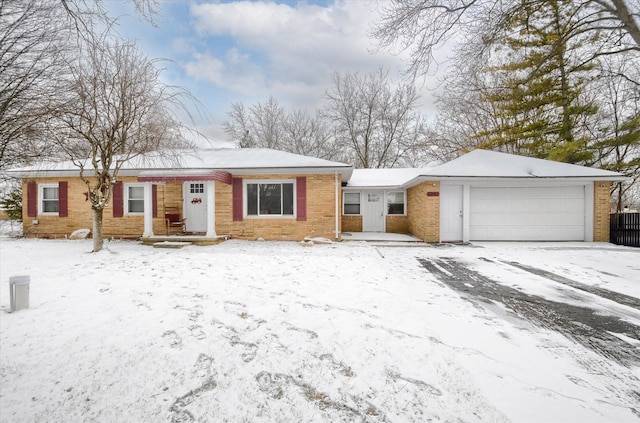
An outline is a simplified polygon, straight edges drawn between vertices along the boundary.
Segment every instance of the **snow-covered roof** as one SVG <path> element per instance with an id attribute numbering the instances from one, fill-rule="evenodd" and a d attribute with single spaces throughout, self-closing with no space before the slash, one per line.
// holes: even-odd
<path id="1" fill-rule="evenodd" d="M 393 168 L 389 169 L 354 169 L 351 177 L 348 182 L 346 188 L 376 188 L 399 187 L 420 175 L 423 169 L 419 168 Z"/>
<path id="2" fill-rule="evenodd" d="M 485 178 L 572 178 L 621 179 L 622 175 L 618 173 L 594 168 L 564 163 L 485 150 L 477 149 L 444 164 L 437 166 L 423 169 L 419 176 L 431 176 L 439 178 L 454 177 Z"/>
<path id="3" fill-rule="evenodd" d="M 491 151 L 478 149 L 442 165 L 422 168 L 386 169 L 355 169 L 351 178 L 348 182 L 347 188 L 405 188 L 416 184 L 427 179 L 434 180 L 441 180 L 451 178 L 465 179 L 470 178 L 476 179 L 507 178 L 580 178 L 589 180 L 624 180 L 623 176 L 618 173 L 594 168 Z"/>
<path id="4" fill-rule="evenodd" d="M 263 174 L 270 173 L 322 173 L 338 171 L 342 176 L 342 180 L 348 182 L 347 188 L 376 188 L 408 187 L 426 179 L 438 180 L 452 178 L 466 179 L 497 178 L 580 178 L 590 180 L 608 180 L 615 181 L 625 179 L 621 174 L 600 169 L 485 150 L 475 150 L 447 163 L 437 166 L 421 168 L 381 169 L 352 169 L 352 165 L 270 149 L 259 149 L 215 148 L 213 149 L 180 150 L 171 154 L 150 154 L 135 158 L 123 165 L 119 175 L 138 175 L 142 172 L 158 175 L 163 171 L 187 175 L 200 170 L 218 170 L 233 173 Z M 78 175 L 78 168 L 71 161 L 54 163 L 42 163 L 34 166 L 11 170 L 9 173 L 17 177 L 28 177 L 70 175 Z"/>
<path id="5" fill-rule="evenodd" d="M 214 149 L 180 150 L 168 153 L 152 153 L 132 159 L 123 165 L 120 172 L 121 175 L 132 175 L 137 174 L 141 171 L 160 171 L 164 169 L 187 174 L 199 169 L 211 169 L 228 171 L 232 173 L 268 173 L 319 172 L 330 172 L 337 171 L 341 172 L 345 180 L 351 176 L 352 165 L 270 149 L 253 149 L 221 148 Z M 70 161 L 53 163 L 43 163 L 9 171 L 13 176 L 24 177 L 43 176 L 59 174 L 78 174 L 78 167 Z"/>

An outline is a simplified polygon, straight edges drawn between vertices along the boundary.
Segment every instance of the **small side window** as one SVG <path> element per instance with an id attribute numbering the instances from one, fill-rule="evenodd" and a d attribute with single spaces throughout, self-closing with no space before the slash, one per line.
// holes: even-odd
<path id="1" fill-rule="evenodd" d="M 57 214 L 59 211 L 59 188 L 57 184 L 55 185 L 40 185 L 40 214 Z"/>
<path id="2" fill-rule="evenodd" d="M 352 215 L 356 215 L 360 214 L 360 199 L 361 197 L 359 192 L 344 192 L 344 214 L 347 215 L 351 214 Z"/>
<path id="3" fill-rule="evenodd" d="M 144 185 L 127 185 L 125 190 L 126 196 L 125 204 L 127 208 L 125 212 L 129 214 L 140 214 L 144 213 Z"/>
<path id="4" fill-rule="evenodd" d="M 394 215 L 405 215 L 405 193 L 400 191 L 401 192 L 391 192 L 387 193 L 387 214 Z"/>

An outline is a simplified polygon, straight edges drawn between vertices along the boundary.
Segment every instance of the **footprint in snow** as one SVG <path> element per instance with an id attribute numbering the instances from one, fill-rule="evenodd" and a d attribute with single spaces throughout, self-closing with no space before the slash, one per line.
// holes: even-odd
<path id="1" fill-rule="evenodd" d="M 193 372 L 195 376 L 203 378 L 210 378 L 213 374 L 213 368 L 214 358 L 203 353 L 200 353 L 195 363 Z"/>
<path id="2" fill-rule="evenodd" d="M 163 333 L 162 337 L 164 338 L 168 338 L 170 348 L 181 348 L 182 346 L 182 339 L 175 331 L 171 330 Z"/>
<path id="3" fill-rule="evenodd" d="M 230 340 L 232 346 L 240 345 L 242 347 L 243 351 L 241 355 L 243 361 L 247 363 L 251 361 L 256 357 L 257 353 L 258 346 L 254 343 L 250 343 L 240 340 L 237 336 L 233 336 Z"/>
<path id="4" fill-rule="evenodd" d="M 282 324 L 287 330 L 299 332 L 308 335 L 310 339 L 318 338 L 318 337 L 317 333 L 311 330 L 307 329 L 301 328 L 294 326 L 287 322 L 282 322 Z"/>
<path id="5" fill-rule="evenodd" d="M 199 340 L 203 340 L 207 338 L 207 336 L 200 325 L 194 324 L 188 327 L 189 330 L 192 336 Z"/>
<path id="6" fill-rule="evenodd" d="M 318 358 L 322 361 L 328 363 L 328 367 L 333 371 L 339 371 L 343 376 L 352 377 L 356 375 L 351 368 L 351 367 L 335 359 L 331 353 L 327 353 L 319 356 Z"/>

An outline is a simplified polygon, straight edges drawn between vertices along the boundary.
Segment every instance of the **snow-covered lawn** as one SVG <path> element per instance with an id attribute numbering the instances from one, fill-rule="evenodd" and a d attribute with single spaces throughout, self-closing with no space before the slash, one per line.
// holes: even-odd
<path id="1" fill-rule="evenodd" d="M 559 243 L 475 244 L 470 246 L 380 247 L 360 242 L 304 247 L 296 243 L 228 241 L 213 247 L 190 246 L 179 250 L 156 249 L 133 242 L 111 241 L 98 253 L 90 253 L 91 241 L 5 239 L 0 237 L 0 421 L 9 422 L 305 421 L 587 422 L 604 421 L 640 421 L 640 369 L 615 363 L 559 334 L 461 297 L 426 271 L 415 258 L 453 257 L 470 263 L 477 271 L 535 294 L 563 300 L 548 280 L 484 260 L 518 261 L 579 281 L 640 298 L 640 250 L 603 244 Z M 9 275 L 30 275 L 30 309 L 9 314 Z M 616 313 L 640 327 L 640 310 L 615 304 Z M 609 300 L 597 300 L 593 305 L 606 314 Z"/>

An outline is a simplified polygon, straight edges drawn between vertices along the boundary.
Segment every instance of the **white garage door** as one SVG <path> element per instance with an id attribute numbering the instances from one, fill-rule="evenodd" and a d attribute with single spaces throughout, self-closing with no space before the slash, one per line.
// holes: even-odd
<path id="1" fill-rule="evenodd" d="M 470 240 L 549 241 L 583 241 L 585 236 L 585 186 L 580 186 L 565 187 L 471 188 L 470 195 Z"/>

